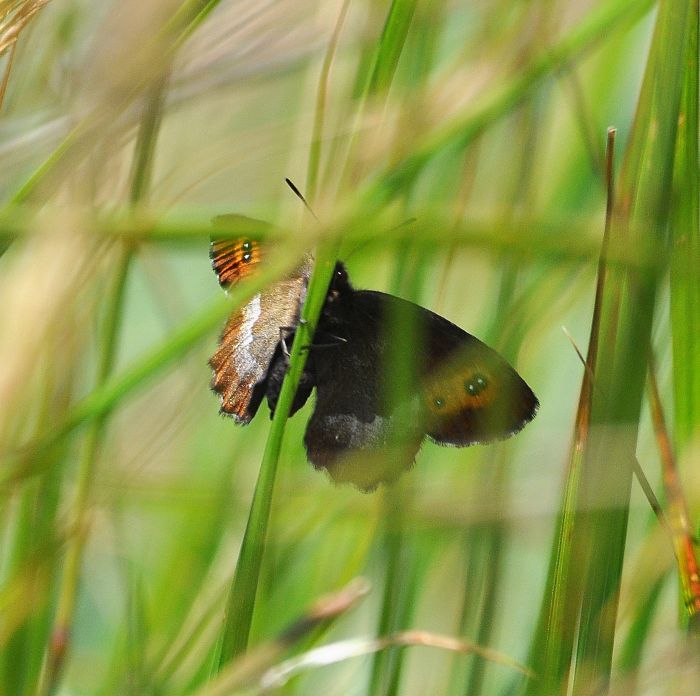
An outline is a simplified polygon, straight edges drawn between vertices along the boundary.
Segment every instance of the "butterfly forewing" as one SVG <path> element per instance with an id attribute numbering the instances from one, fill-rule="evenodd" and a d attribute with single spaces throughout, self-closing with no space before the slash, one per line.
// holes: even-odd
<path id="1" fill-rule="evenodd" d="M 260 239 L 270 235 L 274 227 L 268 223 L 239 215 L 222 215 L 213 220 L 214 227 L 221 232 L 213 235 L 210 246 L 210 257 L 213 269 L 222 287 L 227 288 L 236 283 L 246 276 L 256 271 L 256 267 L 261 261 Z M 227 236 L 220 236 L 225 232 Z"/>

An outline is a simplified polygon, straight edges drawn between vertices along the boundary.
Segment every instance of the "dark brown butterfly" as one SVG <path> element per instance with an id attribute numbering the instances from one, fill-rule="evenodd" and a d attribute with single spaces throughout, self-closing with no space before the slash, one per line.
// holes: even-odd
<path id="1" fill-rule="evenodd" d="M 326 468 L 335 482 L 350 482 L 366 491 L 394 479 L 412 464 L 425 436 L 442 445 L 465 446 L 505 438 L 519 431 L 534 417 L 539 403 L 529 386 L 498 353 L 444 318 L 408 301 L 381 292 L 356 290 L 351 286 L 344 266 L 338 262 L 292 408 L 292 414 L 304 405 L 315 387 L 317 400 L 304 437 L 308 458 L 316 468 Z M 308 282 L 311 260 L 307 256 L 292 277 L 274 284 L 231 316 L 210 364 L 215 372 L 212 387 L 222 398 L 221 411 L 246 424 L 255 414 L 264 395 L 273 413 L 288 364 L 281 335 L 291 343 Z M 258 260 L 259 249 L 250 239 L 212 243 L 212 262 L 221 282 L 233 282 Z"/>

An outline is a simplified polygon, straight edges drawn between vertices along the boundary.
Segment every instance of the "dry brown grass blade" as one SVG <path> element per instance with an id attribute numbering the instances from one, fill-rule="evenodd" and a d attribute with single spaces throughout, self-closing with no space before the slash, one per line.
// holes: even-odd
<path id="1" fill-rule="evenodd" d="M 391 648 L 420 647 L 430 647 L 465 655 L 475 655 L 483 659 L 514 670 L 530 678 L 535 676 L 531 670 L 505 654 L 462 639 L 432 632 L 415 629 L 397 632 L 387 636 L 375 638 L 359 638 L 344 640 L 314 648 L 303 654 L 289 659 L 267 670 L 260 680 L 260 693 L 274 692 L 286 684 L 292 677 L 310 669 L 324 667 L 353 658 L 369 655 Z M 223 696 L 223 693 L 216 692 L 215 696 Z"/>
<path id="2" fill-rule="evenodd" d="M 3 104 L 14 60 L 17 40 L 21 32 L 41 8 L 51 0 L 29 0 L 18 5 L 16 2 L 0 2 L 0 50 L 0 57 L 9 49 L 9 55 L 6 62 L 5 69 L 0 86 L 0 109 Z"/>
<path id="3" fill-rule="evenodd" d="M 21 32 L 41 8 L 50 2 L 50 0 L 28 0 L 20 4 L 8 2 L 0 4 L 0 15 L 5 15 L 0 22 L 0 55 L 15 44 Z"/>
<path id="4" fill-rule="evenodd" d="M 575 448 L 580 452 L 583 448 L 589 430 L 593 382 L 596 367 L 600 328 L 600 321 L 604 291 L 610 231 L 614 207 L 614 149 L 616 132 L 616 128 L 609 128 L 607 132 L 606 167 L 607 201 L 604 234 L 598 266 L 597 281 L 588 351 L 585 362 L 586 367 L 582 384 L 576 417 L 575 438 Z"/>
<path id="5" fill-rule="evenodd" d="M 9 81 L 9 79 L 13 64 L 16 51 L 16 42 L 12 44 L 6 63 L 5 69 L 0 87 L 0 110 L 4 102 L 4 99 Z"/>
<path id="6" fill-rule="evenodd" d="M 210 682 L 195 692 L 196 696 L 225 696 L 241 688 L 250 688 L 281 658 L 285 651 L 314 630 L 348 612 L 370 592 L 370 584 L 365 578 L 359 577 L 354 579 L 338 592 L 320 598 L 298 619 L 274 640 L 265 643 L 249 651 L 231 663 Z"/>
<path id="7" fill-rule="evenodd" d="M 651 361 L 648 376 L 648 391 L 651 416 L 661 459 L 664 486 L 668 503 L 668 518 L 679 575 L 684 606 L 687 613 L 689 630 L 696 632 L 700 629 L 700 570 L 695 552 L 693 531 L 673 449 L 666 423 L 656 378 L 654 365 Z"/>

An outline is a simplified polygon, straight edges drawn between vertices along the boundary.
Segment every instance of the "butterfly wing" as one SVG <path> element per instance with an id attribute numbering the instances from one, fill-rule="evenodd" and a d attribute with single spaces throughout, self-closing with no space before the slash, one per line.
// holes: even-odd
<path id="1" fill-rule="evenodd" d="M 539 403 L 529 386 L 502 356 L 481 341 L 440 316 L 423 309 L 424 332 L 426 339 L 428 361 L 422 366 L 421 395 L 427 436 L 439 444 L 465 446 L 506 438 L 518 432 L 535 416 Z"/>
<path id="2" fill-rule="evenodd" d="M 266 391 L 266 382 L 271 364 L 283 337 L 298 323 L 300 308 L 305 295 L 311 264 L 310 257 L 306 257 L 290 277 L 272 284 L 254 297 L 231 315 L 220 338 L 218 348 L 209 362 L 214 374 L 211 387 L 221 398 L 221 413 L 232 416 L 238 423 L 248 423 L 254 416 Z M 227 215 L 214 219 L 215 227 L 226 228 L 228 234 L 241 233 L 241 237 L 213 238 L 210 249 L 212 266 L 222 287 L 227 288 L 254 272 L 261 259 L 261 247 L 254 235 L 270 234 L 272 226 L 264 222 L 238 215 Z"/>
<path id="3" fill-rule="evenodd" d="M 326 468 L 335 482 L 350 482 L 364 490 L 372 490 L 378 483 L 392 480 L 413 463 L 423 436 L 411 426 L 415 422 L 406 411 L 399 413 L 385 397 L 385 367 L 389 353 L 386 342 L 387 338 L 383 325 L 385 304 L 381 293 L 356 293 L 338 300 L 321 320 L 316 333 L 315 346 L 310 355 L 308 367 L 316 387 L 316 400 L 314 410 L 307 427 L 304 440 L 308 457 L 316 468 Z M 406 424 L 406 429 L 402 431 L 399 424 Z"/>
<path id="4" fill-rule="evenodd" d="M 209 362 L 214 374 L 210 387 L 221 397 L 220 412 L 233 417 L 238 423 L 249 423 L 256 413 L 266 389 L 266 380 L 272 359 L 289 327 L 295 326 L 298 322 L 300 308 L 306 285 L 306 278 L 298 277 L 276 282 L 257 295 L 230 316 L 221 336 L 218 348 Z"/>
<path id="5" fill-rule="evenodd" d="M 215 217 L 213 221 L 214 229 L 226 230 L 228 236 L 222 237 L 213 234 L 210 246 L 210 257 L 213 269 L 221 286 L 226 289 L 235 284 L 248 275 L 254 272 L 261 259 L 259 239 L 265 235 L 270 235 L 275 228 L 268 223 L 241 215 L 232 214 Z"/>
<path id="6" fill-rule="evenodd" d="M 306 431 L 305 442 L 309 458 L 315 466 L 327 468 L 335 480 L 351 481 L 361 488 L 370 489 L 380 482 L 390 480 L 411 465 L 425 434 L 438 443 L 463 446 L 505 437 L 518 431 L 534 416 L 538 401 L 525 382 L 501 356 L 477 339 L 445 319 L 417 305 L 384 293 L 350 290 L 330 296 L 319 327 L 321 335 L 318 341 L 326 341 L 329 335 L 340 339 L 332 348 L 313 350 L 310 360 L 317 389 L 316 405 Z M 408 335 L 393 327 L 399 320 L 409 331 Z M 407 362 L 407 366 L 397 366 L 397 361 Z M 396 338 L 406 343 L 395 344 Z"/>

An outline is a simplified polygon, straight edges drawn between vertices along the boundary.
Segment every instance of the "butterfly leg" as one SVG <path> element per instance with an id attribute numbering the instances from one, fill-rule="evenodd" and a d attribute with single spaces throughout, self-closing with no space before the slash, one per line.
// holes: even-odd
<path id="1" fill-rule="evenodd" d="M 321 335 L 325 338 L 329 339 L 329 341 L 323 342 L 315 342 L 309 345 L 302 346 L 301 350 L 309 351 L 313 349 L 326 349 L 336 347 L 347 342 L 346 338 L 325 332 L 321 330 L 317 330 L 315 338 L 317 338 Z"/>
<path id="2" fill-rule="evenodd" d="M 322 334 L 331 340 L 327 342 L 309 344 L 301 347 L 301 351 L 308 351 L 312 349 L 319 349 L 331 348 L 347 342 L 346 338 L 325 332 L 317 329 L 316 334 L 316 338 Z M 283 355 L 289 360 L 290 355 L 290 351 L 287 345 L 287 340 L 291 334 L 293 336 L 296 327 L 284 326 L 279 327 L 280 337 L 280 344 Z M 300 319 L 300 324 L 308 324 L 306 320 Z"/>
<path id="3" fill-rule="evenodd" d="M 279 326 L 280 346 L 283 354 L 288 361 L 290 356 L 290 352 L 287 343 L 287 339 L 294 336 L 295 327 L 287 326 Z"/>
<path id="4" fill-rule="evenodd" d="M 274 414 L 281 389 L 282 383 L 288 368 L 289 362 L 288 358 L 282 355 L 281 348 L 277 353 L 271 364 L 266 383 L 266 394 L 272 417 Z M 290 412 L 290 416 L 303 406 L 310 395 L 312 390 L 315 385 L 315 377 L 312 364 L 307 363 L 299 383 Z"/>

